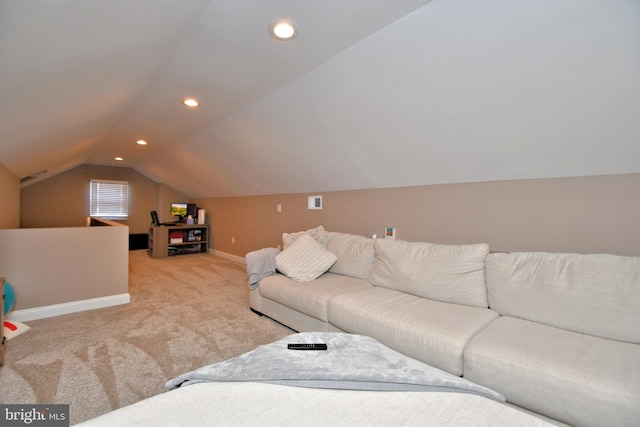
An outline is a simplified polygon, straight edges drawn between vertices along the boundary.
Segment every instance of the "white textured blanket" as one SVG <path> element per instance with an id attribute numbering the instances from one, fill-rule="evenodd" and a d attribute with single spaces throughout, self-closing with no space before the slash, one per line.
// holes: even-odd
<path id="1" fill-rule="evenodd" d="M 506 399 L 499 393 L 433 367 L 401 354 L 368 337 L 342 333 L 311 332 L 295 334 L 226 361 L 203 367 L 180 376 L 166 383 L 166 388 L 171 389 L 202 382 L 259 382 L 304 387 L 338 389 L 382 391 L 421 391 L 460 392 L 481 395 L 503 403 Z M 287 343 L 327 343 L 327 351 L 287 350 Z"/>

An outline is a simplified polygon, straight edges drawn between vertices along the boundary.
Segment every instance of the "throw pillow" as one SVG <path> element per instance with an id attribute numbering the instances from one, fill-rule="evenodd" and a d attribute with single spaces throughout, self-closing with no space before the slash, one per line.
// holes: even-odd
<path id="1" fill-rule="evenodd" d="M 300 282 L 305 282 L 313 280 L 325 273 L 337 260 L 336 255 L 329 251 L 308 234 L 303 234 L 276 256 L 276 262 L 278 270 L 293 280 Z"/>
<path id="2" fill-rule="evenodd" d="M 283 250 L 285 249 L 301 236 L 304 235 L 309 235 L 317 241 L 323 246 L 326 247 L 325 235 L 325 231 L 323 226 L 319 226 L 312 229 L 306 231 L 302 231 L 293 233 L 283 233 L 282 237 L 283 243 Z"/>

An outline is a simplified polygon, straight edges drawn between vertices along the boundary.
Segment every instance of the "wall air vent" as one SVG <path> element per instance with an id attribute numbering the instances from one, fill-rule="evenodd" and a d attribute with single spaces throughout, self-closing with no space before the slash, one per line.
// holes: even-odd
<path id="1" fill-rule="evenodd" d="M 31 175 L 24 177 L 20 179 L 20 184 L 22 184 L 26 183 L 35 179 L 40 175 L 47 173 L 47 170 L 42 170 Z"/>

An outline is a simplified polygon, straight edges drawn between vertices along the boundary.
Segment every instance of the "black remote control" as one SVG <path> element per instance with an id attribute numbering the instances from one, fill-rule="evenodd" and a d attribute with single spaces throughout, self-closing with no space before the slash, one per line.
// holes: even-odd
<path id="1" fill-rule="evenodd" d="M 327 350 L 327 345 L 323 343 L 290 343 L 287 348 L 290 350 Z"/>

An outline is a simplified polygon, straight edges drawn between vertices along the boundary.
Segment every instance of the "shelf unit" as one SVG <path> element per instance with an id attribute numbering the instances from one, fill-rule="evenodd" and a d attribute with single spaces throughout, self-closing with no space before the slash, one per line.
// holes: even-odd
<path id="1" fill-rule="evenodd" d="M 208 250 L 209 226 L 200 224 L 194 225 L 179 224 L 174 226 L 151 226 L 149 229 L 149 234 L 148 255 L 153 258 L 160 258 L 169 256 L 199 253 L 206 253 Z"/>

